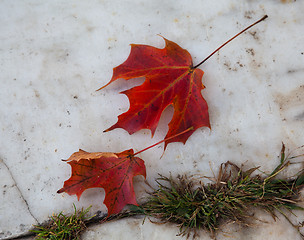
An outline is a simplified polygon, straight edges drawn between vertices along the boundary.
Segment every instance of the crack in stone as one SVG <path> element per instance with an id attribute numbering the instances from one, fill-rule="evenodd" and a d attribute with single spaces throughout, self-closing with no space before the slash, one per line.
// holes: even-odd
<path id="1" fill-rule="evenodd" d="M 36 224 L 39 224 L 39 221 L 37 219 L 32 213 L 29 206 L 27 201 L 24 197 L 19 187 L 18 186 L 16 181 L 8 166 L 4 161 L 3 159 L 0 159 L 0 163 L 2 162 L 3 164 L 7 169 L 11 177 L 14 182 L 14 186 L 18 189 L 17 190 L 19 193 L 22 199 L 26 205 L 28 211 L 33 218 L 36 222 Z"/>

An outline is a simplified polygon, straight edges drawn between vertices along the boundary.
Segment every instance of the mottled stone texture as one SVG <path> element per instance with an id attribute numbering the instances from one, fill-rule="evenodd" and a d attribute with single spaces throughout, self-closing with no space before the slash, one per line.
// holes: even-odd
<path id="1" fill-rule="evenodd" d="M 190 51 L 195 65 L 230 37 L 266 14 L 270 17 L 227 45 L 200 67 L 204 71 L 203 84 L 207 87 L 202 91 L 209 106 L 211 129 L 201 128 L 190 137 L 185 145 L 178 143 L 170 143 L 161 159 L 163 146 L 156 147 L 138 156 L 146 161 L 148 181 L 155 187 L 154 180 L 159 174 L 196 173 L 212 176 L 211 168 L 215 173 L 221 163 L 229 160 L 239 164 L 244 162 L 248 167 L 259 166 L 268 173 L 276 165 L 282 140 L 290 150 L 304 144 L 304 67 L 303 39 L 304 25 L 304 4 L 300 1 L 251 1 L 223 0 L 215 1 L 201 0 L 185 1 L 171 0 L 85 1 L 35 0 L 19 1 L 3 0 L 0 5 L 0 177 L 0 238 L 4 239 L 24 233 L 34 224 L 44 222 L 48 216 L 63 210 L 67 213 L 73 212 L 73 202 L 79 208 L 92 205 L 92 212 L 107 210 L 102 203 L 105 197 L 103 189 L 92 189 L 85 191 L 78 203 L 76 196 L 55 193 L 70 175 L 70 167 L 61 161 L 80 149 L 91 152 L 119 152 L 132 148 L 137 152 L 165 137 L 173 111 L 170 107 L 162 116 L 154 137 L 145 129 L 130 136 L 124 129 L 116 129 L 106 133 L 102 132 L 115 123 L 119 114 L 128 110 L 129 104 L 125 96 L 117 93 L 134 85 L 121 80 L 98 92 L 94 91 L 111 80 L 112 68 L 125 61 L 130 51 L 129 43 L 146 44 L 162 48 L 164 44 L 158 33 Z M 84 239 L 176 239 L 177 229 L 167 225 L 158 226 L 148 223 L 141 225 L 141 220 L 125 220 L 92 228 Z M 261 223 L 252 230 L 228 226 L 227 233 L 232 239 L 300 239 L 295 231 L 285 222 L 274 223 L 269 217 L 270 224 Z M 298 212 L 298 220 L 303 219 L 304 213 Z M 201 239 L 210 239 L 205 234 Z"/>

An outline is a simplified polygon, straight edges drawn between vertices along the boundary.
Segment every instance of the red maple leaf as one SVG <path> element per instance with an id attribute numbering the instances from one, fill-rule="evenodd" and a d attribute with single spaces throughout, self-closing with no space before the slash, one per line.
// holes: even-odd
<path id="1" fill-rule="evenodd" d="M 76 194 L 78 199 L 86 189 L 98 187 L 104 188 L 106 194 L 104 202 L 108 209 L 108 215 L 118 213 L 123 209 L 125 205 L 130 204 L 137 205 L 136 199 L 133 186 L 133 177 L 137 175 L 142 175 L 146 178 L 146 171 L 144 161 L 138 157 L 134 157 L 133 150 L 132 149 L 117 153 L 105 153 L 101 152 L 93 153 L 86 152 L 82 150 L 72 154 L 70 158 L 66 160 L 71 165 L 72 171 L 72 176 L 64 182 L 64 186 L 57 193 L 67 192 L 70 195 Z"/>
<path id="2" fill-rule="evenodd" d="M 169 142 L 181 142 L 185 143 L 191 134 L 197 129 L 201 127 L 210 127 L 208 108 L 206 101 L 201 95 L 201 91 L 204 87 L 201 81 L 204 72 L 193 65 L 191 56 L 187 50 L 183 49 L 175 43 L 164 38 L 166 45 L 162 50 L 151 46 L 143 45 L 131 44 L 131 51 L 129 57 L 124 63 L 113 69 L 113 76 L 109 83 L 98 90 L 107 86 L 111 83 L 120 78 L 127 80 L 140 77 L 145 77 L 145 82 L 141 85 L 122 92 L 129 98 L 130 104 L 129 110 L 118 117 L 118 121 L 115 125 L 104 131 L 109 131 L 118 128 L 123 128 L 131 134 L 142 129 L 150 129 L 153 135 L 155 131 L 162 113 L 169 105 L 173 105 L 174 109 L 174 113 L 171 121 L 169 124 L 169 130 L 165 138 L 169 138 L 192 127 L 193 130 L 165 142 L 165 148 Z"/>

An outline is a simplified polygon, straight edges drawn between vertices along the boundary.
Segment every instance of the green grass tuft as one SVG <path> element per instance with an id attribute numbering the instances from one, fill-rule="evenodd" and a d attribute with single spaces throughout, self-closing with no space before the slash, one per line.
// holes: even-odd
<path id="1" fill-rule="evenodd" d="M 290 160 L 291 158 L 285 157 L 285 148 L 283 144 L 282 149 L 280 163 L 270 175 L 253 175 L 258 168 L 253 168 L 246 171 L 234 164 L 230 162 L 222 164 L 217 177 L 209 178 L 213 182 L 209 184 L 202 183 L 201 178 L 193 177 L 179 176 L 176 180 L 171 177 L 160 176 L 157 181 L 159 186 L 150 196 L 147 202 L 140 207 L 145 214 L 160 220 L 162 222 L 172 222 L 178 224 L 180 228 L 180 235 L 189 235 L 192 231 L 195 234 L 198 229 L 203 229 L 209 231 L 213 237 L 222 224 L 229 222 L 236 222 L 240 224 L 248 224 L 253 215 L 253 209 L 257 208 L 265 210 L 276 219 L 278 211 L 292 224 L 283 210 L 291 211 L 297 209 L 304 210 L 303 208 L 298 205 L 300 201 L 299 197 L 300 191 L 303 187 L 304 179 L 303 171 L 300 171 L 296 178 L 288 179 L 280 179 L 276 176 L 291 164 Z"/>
<path id="2" fill-rule="evenodd" d="M 86 228 L 85 221 L 89 219 L 86 216 L 88 212 L 91 207 L 81 211 L 77 211 L 75 205 L 74 206 L 75 211 L 74 214 L 68 216 L 63 214 L 61 211 L 58 215 L 53 215 L 47 223 L 40 225 L 36 225 L 34 230 L 30 230 L 36 235 L 35 239 L 42 240 L 42 239 L 59 240 L 69 240 L 80 239 L 80 235 Z"/>

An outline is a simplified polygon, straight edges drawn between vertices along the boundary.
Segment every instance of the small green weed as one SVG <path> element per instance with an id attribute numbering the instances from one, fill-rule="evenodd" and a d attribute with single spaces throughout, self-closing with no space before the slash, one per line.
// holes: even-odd
<path id="1" fill-rule="evenodd" d="M 84 210 L 77 211 L 75 205 L 73 205 L 75 210 L 74 214 L 67 216 L 61 212 L 57 215 L 53 215 L 47 223 L 40 225 L 35 226 L 34 225 L 35 229 L 30 231 L 35 233 L 36 237 L 35 239 L 42 240 L 42 239 L 61 240 L 69 240 L 80 239 L 80 235 L 86 228 L 85 221 L 89 219 L 86 215 L 91 207 Z"/>

